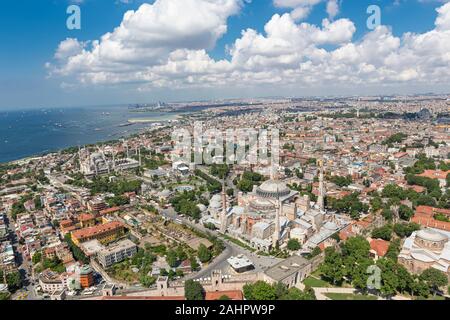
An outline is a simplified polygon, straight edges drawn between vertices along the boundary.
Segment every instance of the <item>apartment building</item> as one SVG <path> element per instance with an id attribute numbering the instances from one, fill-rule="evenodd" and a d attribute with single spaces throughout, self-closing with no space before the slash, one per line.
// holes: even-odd
<path id="1" fill-rule="evenodd" d="M 104 268 L 108 268 L 114 264 L 122 261 L 133 256 L 137 253 L 137 246 L 130 240 L 126 239 L 121 241 L 114 245 L 104 249 L 99 252 L 97 256 L 99 262 Z"/>

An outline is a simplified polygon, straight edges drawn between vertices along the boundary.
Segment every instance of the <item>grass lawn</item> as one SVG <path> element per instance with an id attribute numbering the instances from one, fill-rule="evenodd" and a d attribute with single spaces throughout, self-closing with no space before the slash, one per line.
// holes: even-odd
<path id="1" fill-rule="evenodd" d="M 321 287 L 330 287 L 330 286 L 326 281 L 310 276 L 303 281 L 303 283 L 305 286 L 316 287 L 316 288 Z"/>
<path id="2" fill-rule="evenodd" d="M 377 298 L 376 296 L 364 295 L 359 294 L 341 293 L 325 293 L 324 295 L 333 300 L 377 300 Z"/>

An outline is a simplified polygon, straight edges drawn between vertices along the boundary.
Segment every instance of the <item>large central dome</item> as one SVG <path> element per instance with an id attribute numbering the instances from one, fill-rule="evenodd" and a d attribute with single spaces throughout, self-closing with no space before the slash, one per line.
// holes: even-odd
<path id="1" fill-rule="evenodd" d="M 262 183 L 258 188 L 257 186 L 256 193 L 257 195 L 263 198 L 271 198 L 275 199 L 282 198 L 288 196 L 291 192 L 291 191 L 286 185 L 286 184 L 278 180 L 269 180 Z"/>

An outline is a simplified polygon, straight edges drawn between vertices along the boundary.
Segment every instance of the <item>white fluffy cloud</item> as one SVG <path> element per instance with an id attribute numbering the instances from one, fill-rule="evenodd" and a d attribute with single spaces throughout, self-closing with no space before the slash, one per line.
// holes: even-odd
<path id="1" fill-rule="evenodd" d="M 290 14 L 294 20 L 299 21 L 305 19 L 316 5 L 322 2 L 327 1 L 326 10 L 328 14 L 330 19 L 334 19 L 339 12 L 339 5 L 338 0 L 272 0 L 275 6 L 281 8 L 288 8 L 293 9 Z"/>
<path id="2" fill-rule="evenodd" d="M 60 44 L 55 56 L 59 61 L 60 67 L 54 68 L 52 72 L 64 75 L 76 72 L 83 73 L 86 79 L 90 77 L 98 77 L 99 73 L 118 71 L 123 72 L 156 66 L 164 63 L 170 53 L 178 49 L 200 50 L 213 48 L 217 40 L 227 32 L 227 18 L 239 12 L 241 5 L 241 0 L 158 0 L 153 4 L 142 4 L 138 10 L 126 12 L 120 26 L 102 36 L 100 40 L 96 40 L 89 43 L 81 43 L 75 44 L 73 39 L 69 39 Z M 82 52 L 68 56 L 66 46 L 82 48 Z"/>
<path id="3" fill-rule="evenodd" d="M 407 33 L 400 37 L 395 37 L 389 27 L 381 26 L 368 33 L 358 42 L 352 41 L 356 28 L 352 21 L 344 18 L 333 21 L 324 18 L 320 27 L 306 22 L 298 23 L 290 13 L 275 15 L 266 23 L 263 34 L 251 29 L 243 30 L 241 35 L 229 49 L 229 59 L 215 60 L 209 56 L 208 51 L 227 30 L 227 17 L 238 13 L 242 3 L 237 0 L 158 0 L 152 5 L 144 4 L 136 11 L 127 12 L 120 26 L 113 31 L 89 43 L 82 43 L 74 39 L 67 39 L 60 44 L 55 54 L 55 61 L 48 65 L 52 75 L 74 76 L 80 84 L 106 84 L 135 83 L 139 90 L 150 90 L 154 88 L 219 88 L 265 84 L 280 86 L 287 84 L 303 87 L 341 84 L 362 86 L 377 85 L 383 86 L 402 83 L 436 83 L 450 81 L 450 2 L 438 8 L 434 29 L 422 34 Z M 294 7 L 302 3 L 314 3 L 314 1 L 276 0 L 279 5 Z"/>
<path id="4" fill-rule="evenodd" d="M 291 17 L 295 20 L 297 21 L 305 19 L 310 13 L 313 7 L 322 1 L 323 0 L 273 0 L 273 2 L 276 7 L 283 8 L 290 8 L 294 10 L 291 13 Z"/>
<path id="5" fill-rule="evenodd" d="M 327 5 L 326 10 L 330 18 L 332 19 L 338 15 L 339 11 L 339 5 L 337 0 L 329 0 L 327 3 Z"/>

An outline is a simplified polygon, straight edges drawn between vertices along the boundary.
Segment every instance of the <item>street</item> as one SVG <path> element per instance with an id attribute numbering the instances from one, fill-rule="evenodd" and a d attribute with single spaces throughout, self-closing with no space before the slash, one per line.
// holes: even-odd
<path id="1" fill-rule="evenodd" d="M 191 275 L 185 278 L 188 279 L 197 279 L 205 277 L 209 277 L 213 270 L 220 270 L 225 274 L 230 274 L 230 267 L 227 261 L 231 256 L 245 255 L 254 263 L 255 271 L 262 271 L 283 260 L 270 256 L 260 256 L 225 239 L 221 235 L 218 231 L 214 231 L 206 228 L 200 224 L 196 224 L 183 217 L 177 215 L 173 208 L 161 210 L 161 214 L 167 219 L 174 221 L 178 221 L 185 225 L 187 225 L 204 233 L 208 232 L 218 237 L 223 241 L 225 248 L 223 252 L 211 262 L 208 266 L 197 273 Z"/>

